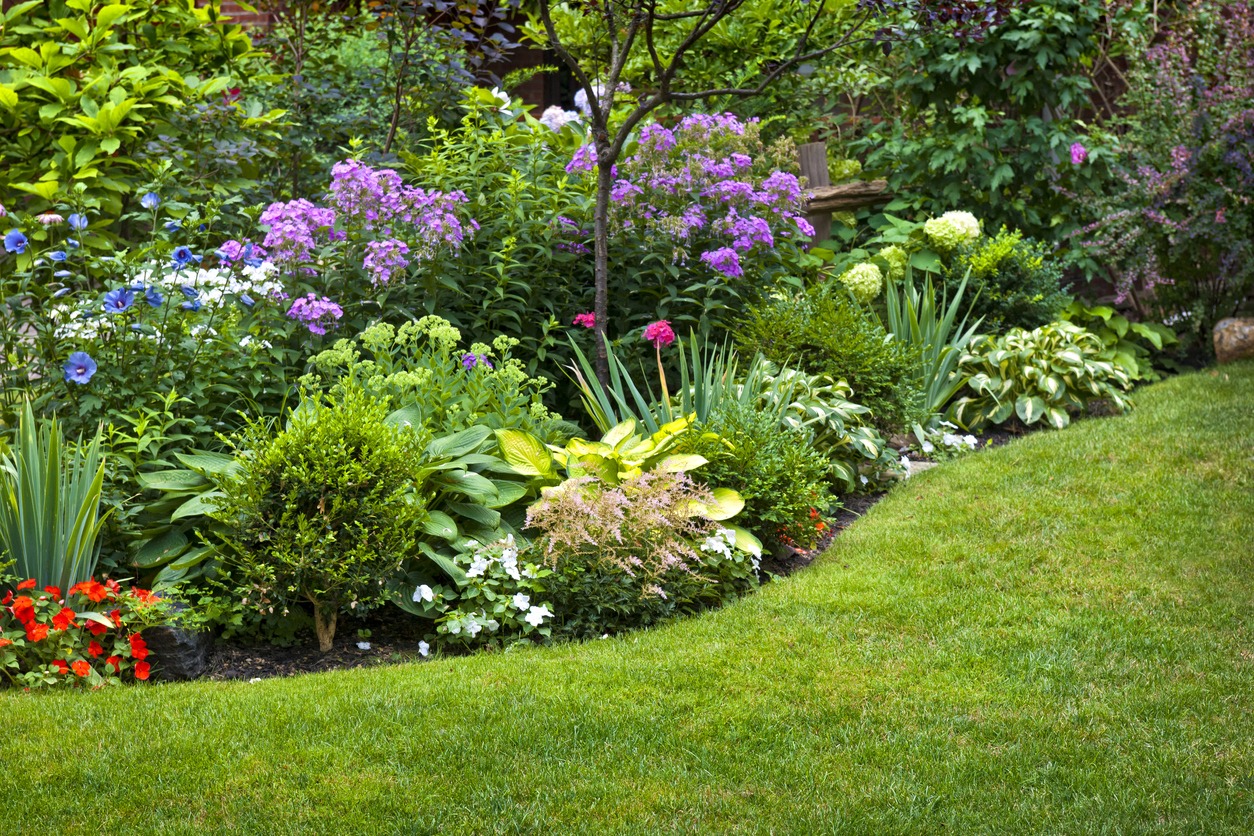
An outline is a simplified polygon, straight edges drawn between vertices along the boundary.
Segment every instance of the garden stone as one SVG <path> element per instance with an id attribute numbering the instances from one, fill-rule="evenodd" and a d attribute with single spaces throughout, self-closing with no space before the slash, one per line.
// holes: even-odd
<path id="1" fill-rule="evenodd" d="M 153 655 L 154 678 L 166 681 L 182 681 L 198 679 L 207 670 L 210 650 L 213 644 L 213 634 L 206 631 L 191 631 L 178 626 L 176 619 L 175 623 L 147 628 L 142 633 L 144 639 Z M 186 606 L 174 603 L 170 609 L 176 613 Z"/>
<path id="2" fill-rule="evenodd" d="M 1217 362 L 1223 364 L 1254 358 L 1254 318 L 1225 318 L 1217 323 L 1213 332 L 1214 345 Z"/>

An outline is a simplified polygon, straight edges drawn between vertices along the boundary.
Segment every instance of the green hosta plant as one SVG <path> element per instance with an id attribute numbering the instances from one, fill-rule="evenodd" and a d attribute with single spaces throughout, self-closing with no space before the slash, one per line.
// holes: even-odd
<path id="1" fill-rule="evenodd" d="M 92 577 L 97 557 L 97 540 L 106 517 L 100 513 L 104 469 L 100 432 L 84 447 L 81 438 L 77 447 L 65 447 L 59 423 L 54 419 L 37 424 L 29 403 L 24 405 L 12 449 L 0 459 L 0 545 L 16 563 L 15 572 L 23 578 L 34 578 L 40 583 L 67 589 Z"/>
<path id="2" fill-rule="evenodd" d="M 1094 401 L 1105 400 L 1120 412 L 1131 404 L 1123 394 L 1131 385 L 1131 378 L 1123 367 L 1102 358 L 1105 347 L 1097 335 L 1068 322 L 1054 322 L 1031 331 L 1014 329 L 999 337 L 982 337 L 961 360 L 962 373 L 967 376 L 967 393 L 953 404 L 952 415 L 961 426 L 971 429 L 988 423 L 1001 424 L 1015 417 L 1028 426 L 1042 422 L 1057 429 L 1068 426 L 1073 412 L 1083 411 Z"/>
<path id="3" fill-rule="evenodd" d="M 1099 305 L 1088 308 L 1076 299 L 1063 311 L 1062 318 L 1083 327 L 1097 335 L 1105 347 L 1101 357 L 1124 368 L 1133 380 L 1156 381 L 1162 377 L 1153 364 L 1154 354 L 1179 343 L 1176 333 L 1168 326 L 1152 322 L 1132 322 L 1108 306 Z"/>

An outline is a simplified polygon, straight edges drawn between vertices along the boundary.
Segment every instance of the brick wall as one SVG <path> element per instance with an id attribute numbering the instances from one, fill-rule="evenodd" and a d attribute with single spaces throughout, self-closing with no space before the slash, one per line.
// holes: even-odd
<path id="1" fill-rule="evenodd" d="M 264 12 L 247 12 L 238 3 L 231 0 L 221 0 L 221 10 L 224 16 L 229 17 L 233 22 L 250 27 L 265 27 L 271 24 L 271 15 Z"/>

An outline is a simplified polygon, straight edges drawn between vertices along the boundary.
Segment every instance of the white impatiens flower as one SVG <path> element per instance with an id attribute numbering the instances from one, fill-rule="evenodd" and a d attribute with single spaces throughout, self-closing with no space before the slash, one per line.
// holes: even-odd
<path id="1" fill-rule="evenodd" d="M 430 651 L 430 645 L 425 641 L 420 641 L 418 645 L 418 651 L 420 656 L 427 657 Z"/>
<path id="2" fill-rule="evenodd" d="M 487 571 L 491 564 L 491 560 L 486 557 L 482 554 L 476 554 L 469 569 L 466 573 L 468 577 L 477 577 L 481 576 Z"/>
<path id="3" fill-rule="evenodd" d="M 529 609 L 530 605 L 530 599 L 528 595 L 520 592 L 514 595 L 512 601 L 513 606 L 520 611 Z"/>
<path id="4" fill-rule="evenodd" d="M 860 484 L 865 485 L 869 483 L 868 477 L 864 475 L 860 475 Z"/>
<path id="5" fill-rule="evenodd" d="M 922 451 L 925 453 L 932 453 L 935 449 L 934 445 L 926 439 L 922 441 L 920 446 Z"/>
<path id="6" fill-rule="evenodd" d="M 533 605 L 529 610 L 524 618 L 532 627 L 539 627 L 545 618 L 550 618 L 554 615 L 547 607 L 542 605 L 537 607 Z"/>
<path id="7" fill-rule="evenodd" d="M 476 636 L 482 630 L 482 626 L 476 619 L 472 618 L 467 621 L 466 630 L 467 634 L 472 637 Z"/>
<path id="8" fill-rule="evenodd" d="M 371 649 L 371 642 L 361 641 L 356 643 L 356 645 L 359 650 L 367 651 Z"/>
<path id="9" fill-rule="evenodd" d="M 434 590 L 429 586 L 424 584 L 417 587 L 413 595 L 413 601 L 417 603 L 423 601 L 432 602 L 434 597 Z"/>
<path id="10" fill-rule="evenodd" d="M 499 112 L 504 113 L 508 112 L 511 102 L 509 94 L 501 89 L 495 87 L 490 91 L 492 96 L 498 104 L 497 108 Z"/>
<path id="11" fill-rule="evenodd" d="M 979 441 L 972 435 L 965 435 L 962 440 L 965 444 L 972 449 L 975 449 Z"/>
<path id="12" fill-rule="evenodd" d="M 956 448 L 962 446 L 963 442 L 960 436 L 947 432 L 942 434 L 942 442 L 946 447 Z"/>
<path id="13" fill-rule="evenodd" d="M 908 457 L 903 455 L 899 462 L 900 467 L 905 471 L 905 475 L 907 478 L 910 474 L 910 461 Z"/>

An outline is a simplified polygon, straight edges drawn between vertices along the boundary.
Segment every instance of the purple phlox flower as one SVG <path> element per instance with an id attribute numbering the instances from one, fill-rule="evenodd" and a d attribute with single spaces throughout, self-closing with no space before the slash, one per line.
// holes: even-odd
<path id="1" fill-rule="evenodd" d="M 728 158 L 732 165 L 739 169 L 746 169 L 751 167 L 753 163 L 752 158 L 747 155 L 739 153 L 733 153 Z"/>
<path id="2" fill-rule="evenodd" d="M 724 180 L 713 183 L 703 191 L 703 196 L 713 197 L 725 203 L 731 203 L 739 200 L 748 201 L 754 200 L 757 196 L 754 186 L 750 183 L 732 180 Z"/>
<path id="3" fill-rule="evenodd" d="M 243 242 L 232 239 L 225 241 L 214 253 L 224 265 L 240 261 L 251 266 L 258 266 L 266 255 L 266 251 L 246 238 Z"/>
<path id="4" fill-rule="evenodd" d="M 578 171 L 591 172 L 597 166 L 597 153 L 595 147 L 591 144 L 586 144 L 577 149 L 571 160 L 565 168 L 567 173 L 572 174 Z"/>
<path id="5" fill-rule="evenodd" d="M 610 196 L 611 200 L 616 203 L 622 203 L 628 201 L 635 195 L 643 194 L 643 189 L 636 185 L 626 180 L 618 180 L 612 185 Z"/>
<path id="6" fill-rule="evenodd" d="M 403 241 L 389 239 L 380 241 L 372 241 L 366 244 L 366 253 L 363 264 L 366 271 L 371 274 L 372 283 L 377 286 L 389 283 L 393 278 L 402 273 L 408 264 L 406 257 L 410 249 Z"/>
<path id="7" fill-rule="evenodd" d="M 754 216 L 738 217 L 733 210 L 726 222 L 726 233 L 733 237 L 732 247 L 739 252 L 749 252 L 756 244 L 761 244 L 767 247 L 774 247 L 775 241 L 769 224 L 765 219 Z"/>
<path id="8" fill-rule="evenodd" d="M 800 232 L 804 235 L 812 239 L 816 236 L 815 228 L 803 217 L 798 215 L 791 218 Z"/>
<path id="9" fill-rule="evenodd" d="M 466 371 L 472 369 L 481 364 L 490 370 L 494 367 L 485 355 L 477 355 L 473 353 L 465 353 L 461 359 L 461 364 Z"/>
<path id="10" fill-rule="evenodd" d="M 724 179 L 735 176 L 735 167 L 729 160 L 713 160 L 701 158 L 700 162 L 702 167 L 703 173 L 706 177 Z"/>
<path id="11" fill-rule="evenodd" d="M 656 153 L 664 153 L 676 147 L 676 139 L 674 133 L 662 125 L 655 123 L 650 123 L 641 129 L 639 142 L 640 146 Z"/>
<path id="12" fill-rule="evenodd" d="M 775 171 L 763 181 L 761 193 L 757 196 L 757 200 L 761 203 L 781 208 L 781 204 L 786 207 L 795 210 L 800 208 L 802 190 L 798 178 L 791 173 L 780 171 Z"/>
<path id="13" fill-rule="evenodd" d="M 693 114 L 686 117 L 680 122 L 677 131 L 683 134 L 690 134 L 696 137 L 706 137 L 715 132 L 723 132 L 740 136 L 744 135 L 745 125 L 735 115 L 728 113 L 722 114 Z"/>
<path id="14" fill-rule="evenodd" d="M 300 263 L 310 261 L 316 244 L 315 236 L 324 235 L 335 241 L 335 210 L 319 207 L 305 199 L 298 199 L 286 203 L 278 202 L 270 204 L 260 217 L 259 222 L 269 228 L 263 243 L 273 261 L 282 264 Z"/>
<path id="15" fill-rule="evenodd" d="M 713 269 L 731 278 L 737 278 L 743 276 L 743 270 L 741 266 L 739 256 L 735 249 L 725 247 L 719 249 L 702 253 L 699 259 Z"/>
<path id="16" fill-rule="evenodd" d="M 85 352 L 79 351 L 71 354 L 63 367 L 66 381 L 82 385 L 88 383 L 98 368 L 97 363 Z"/>
<path id="17" fill-rule="evenodd" d="M 123 288 L 110 291 L 105 294 L 103 300 L 105 310 L 111 313 L 121 313 L 131 308 L 135 300 L 135 295 L 130 289 Z"/>
<path id="18" fill-rule="evenodd" d="M 328 325 L 333 327 L 343 315 L 343 309 L 326 297 L 318 298 L 312 292 L 303 297 L 299 297 L 294 300 L 287 313 L 288 317 L 305 323 L 311 333 L 322 335 L 326 334 Z"/>
<path id="19" fill-rule="evenodd" d="M 673 330 L 668 320 L 660 320 L 649 324 L 644 328 L 643 337 L 646 341 L 652 342 L 657 349 L 672 344 L 676 338 Z"/>

